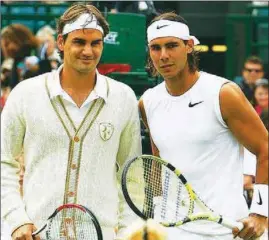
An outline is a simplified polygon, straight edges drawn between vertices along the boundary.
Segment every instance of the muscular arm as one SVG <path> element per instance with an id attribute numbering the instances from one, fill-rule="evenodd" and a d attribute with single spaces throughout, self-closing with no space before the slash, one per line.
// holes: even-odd
<path id="1" fill-rule="evenodd" d="M 256 183 L 261 184 L 268 184 L 268 133 L 262 122 L 257 114 L 254 109 L 244 95 L 239 87 L 236 84 L 230 83 L 224 85 L 221 90 L 220 95 L 220 104 L 222 116 L 231 131 L 240 143 L 246 147 L 249 151 L 256 155 L 257 159 L 257 164 Z"/>
<path id="2" fill-rule="evenodd" d="M 143 123 L 148 130 L 150 135 L 150 130 L 148 125 L 146 113 L 144 107 L 143 100 L 144 99 L 140 98 L 139 103 L 139 108 Z M 159 157 L 160 155 L 159 156 L 159 151 L 152 139 L 151 134 L 150 136 L 150 140 L 151 144 L 152 152 L 153 155 Z"/>

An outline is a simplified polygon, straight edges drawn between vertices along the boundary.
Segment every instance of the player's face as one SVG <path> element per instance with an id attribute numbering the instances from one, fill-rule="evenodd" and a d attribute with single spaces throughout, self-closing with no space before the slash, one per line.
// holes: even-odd
<path id="1" fill-rule="evenodd" d="M 243 76 L 247 83 L 252 84 L 254 84 L 256 81 L 257 80 L 263 77 L 264 73 L 262 66 L 260 64 L 250 63 L 246 63 L 243 70 Z"/>
<path id="2" fill-rule="evenodd" d="M 257 104 L 263 108 L 268 108 L 268 88 L 267 88 L 260 86 L 256 88 L 255 93 L 255 98 L 257 102 Z"/>
<path id="3" fill-rule="evenodd" d="M 187 55 L 191 49 L 190 45 L 184 43 L 181 39 L 174 37 L 163 37 L 155 39 L 150 42 L 149 47 L 150 56 L 155 67 L 158 72 L 166 79 L 172 79 L 179 75 L 186 66 L 187 62 Z"/>
<path id="4" fill-rule="evenodd" d="M 71 68 L 80 73 L 84 73 L 86 74 L 96 70 L 96 67 L 101 57 L 103 49 L 103 36 L 101 32 L 97 30 L 93 29 L 79 29 L 81 30 L 76 30 L 68 34 L 68 38 L 64 41 L 62 36 L 59 34 L 57 41 L 59 49 L 64 52 L 64 65 Z"/>

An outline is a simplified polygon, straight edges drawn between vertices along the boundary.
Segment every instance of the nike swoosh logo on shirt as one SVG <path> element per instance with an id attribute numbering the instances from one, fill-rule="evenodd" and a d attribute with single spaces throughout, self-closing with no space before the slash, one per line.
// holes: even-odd
<path id="1" fill-rule="evenodd" d="M 163 25 L 161 26 L 157 26 L 157 29 L 160 29 L 164 27 L 169 26 L 170 25 Z"/>
<path id="2" fill-rule="evenodd" d="M 202 103 L 204 101 L 199 101 L 201 102 L 193 103 L 190 102 L 188 106 L 190 107 L 190 108 Z"/>
<path id="3" fill-rule="evenodd" d="M 259 190 L 259 202 L 257 202 L 258 205 L 262 205 L 262 200 L 261 195 Z"/>

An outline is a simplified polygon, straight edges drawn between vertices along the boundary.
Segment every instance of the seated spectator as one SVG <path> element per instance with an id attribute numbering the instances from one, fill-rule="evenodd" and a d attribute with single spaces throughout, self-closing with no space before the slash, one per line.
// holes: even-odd
<path id="1" fill-rule="evenodd" d="M 254 89 L 254 108 L 260 117 L 263 111 L 268 111 L 268 80 L 263 78 L 256 81 Z"/>
<path id="2" fill-rule="evenodd" d="M 57 50 L 56 41 L 54 36 L 56 33 L 56 31 L 52 28 L 49 26 L 47 25 L 38 30 L 38 31 L 36 34 L 36 36 L 40 41 L 42 44 L 39 50 L 39 53 L 40 59 L 45 59 L 47 58 L 50 62 L 52 69 L 57 69 L 59 66 L 61 62 L 61 59 L 59 54 Z"/>
<path id="3" fill-rule="evenodd" d="M 9 82 L 11 88 L 14 88 L 21 80 L 25 79 L 24 73 L 31 71 L 27 67 L 25 63 L 25 58 L 31 56 L 37 56 L 39 60 L 38 65 L 38 70 L 33 74 L 38 75 L 47 72 L 51 71 L 50 61 L 45 57 L 44 59 L 40 59 L 40 56 L 38 56 L 38 50 L 42 44 L 34 35 L 29 28 L 21 24 L 12 24 L 2 29 L 1 34 L 1 46 L 3 53 L 3 58 L 13 58 L 14 62 L 12 67 L 11 74 Z"/>
<path id="4" fill-rule="evenodd" d="M 263 78 L 264 74 L 264 66 L 262 61 L 259 57 L 255 56 L 250 56 L 252 57 L 247 58 L 244 64 L 244 66 L 242 72 L 242 79 L 239 85 L 242 90 L 249 101 L 253 104 L 254 98 L 254 89 L 255 83 L 258 79 Z"/>

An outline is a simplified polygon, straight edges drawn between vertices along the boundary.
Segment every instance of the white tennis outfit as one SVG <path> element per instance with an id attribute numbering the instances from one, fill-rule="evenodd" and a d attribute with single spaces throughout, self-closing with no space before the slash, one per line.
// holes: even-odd
<path id="1" fill-rule="evenodd" d="M 126 85 L 101 75 L 97 71 L 97 79 L 95 87 L 82 106 L 78 108 L 69 96 L 61 88 L 59 76 L 61 68 L 59 70 L 41 75 L 37 77 L 23 81 L 12 90 L 1 116 L 2 127 L 1 136 L 1 216 L 10 227 L 12 231 L 23 224 L 28 223 L 34 223 L 37 228 L 41 227 L 57 207 L 65 203 L 74 203 L 81 204 L 89 208 L 97 216 L 102 228 L 104 240 L 112 240 L 114 236 L 114 228 L 119 225 L 119 238 L 124 228 L 136 219 L 119 192 L 119 183 L 121 171 L 116 174 L 116 161 L 121 168 L 125 161 L 141 154 L 140 122 L 138 113 L 137 100 L 133 91 Z M 19 178 L 16 173 L 20 168 L 14 158 L 24 149 L 25 172 L 23 189 L 24 195 L 22 200 L 19 191 Z"/>
<path id="2" fill-rule="evenodd" d="M 256 169 L 257 159 L 255 155 L 248 150 L 249 149 L 244 148 L 243 152 L 244 154 L 243 153 L 244 162 L 243 167 L 244 165 L 244 174 L 246 175 L 250 175 L 255 177 L 256 175 Z"/>
<path id="3" fill-rule="evenodd" d="M 153 88 L 146 91 L 142 97 L 152 138 L 160 153 L 160 156 L 170 162 L 176 167 L 180 169 L 199 196 L 203 199 L 206 204 L 216 212 L 235 220 L 238 220 L 248 215 L 248 209 L 243 194 L 243 162 L 240 153 L 241 146 L 232 134 L 222 118 L 220 109 L 219 98 L 220 88 L 229 80 L 204 72 L 200 72 L 201 74 L 194 86 L 181 96 L 172 96 L 168 93 L 164 82 Z M 198 221 L 185 224 L 179 228 L 169 228 L 170 239 L 190 239 L 194 240 L 209 239 L 232 239 L 231 230 L 218 224 L 207 221 Z"/>

